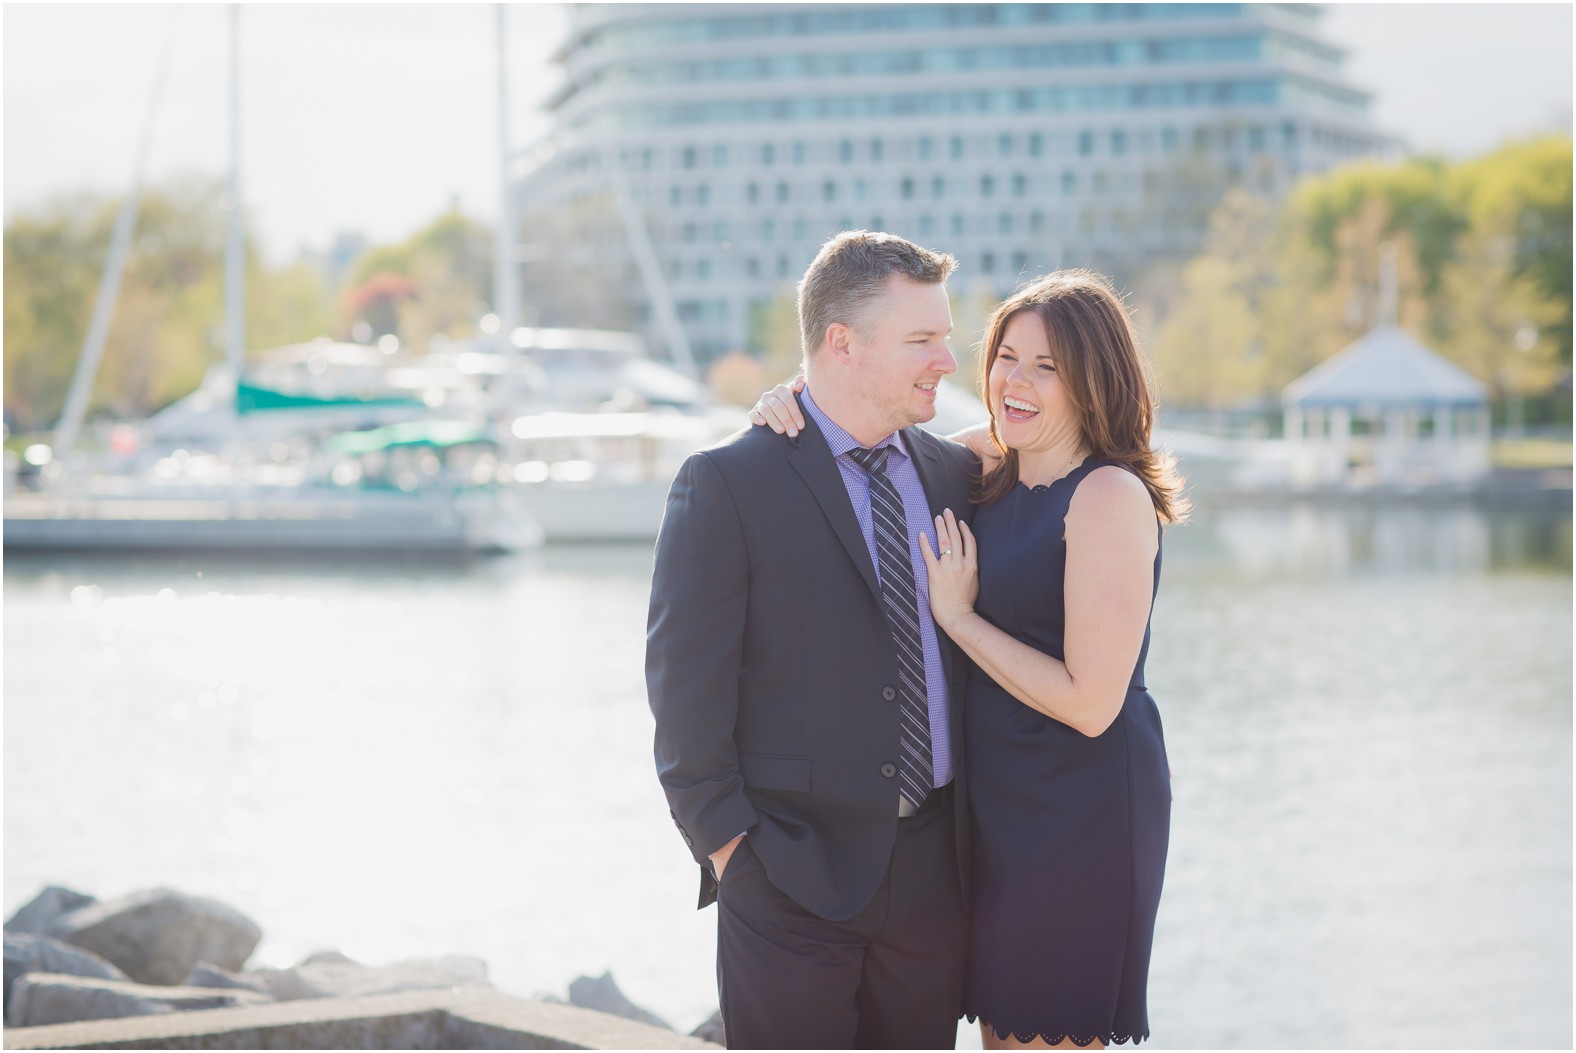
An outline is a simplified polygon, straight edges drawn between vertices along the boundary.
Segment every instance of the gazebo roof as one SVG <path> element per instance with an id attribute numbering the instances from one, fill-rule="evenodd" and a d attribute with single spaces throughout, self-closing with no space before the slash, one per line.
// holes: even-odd
<path id="1" fill-rule="evenodd" d="M 1283 404 L 1305 406 L 1354 406 L 1360 404 L 1453 405 L 1480 405 L 1487 402 L 1487 390 L 1477 379 L 1417 341 L 1394 325 L 1381 325 L 1287 386 L 1283 393 Z"/>

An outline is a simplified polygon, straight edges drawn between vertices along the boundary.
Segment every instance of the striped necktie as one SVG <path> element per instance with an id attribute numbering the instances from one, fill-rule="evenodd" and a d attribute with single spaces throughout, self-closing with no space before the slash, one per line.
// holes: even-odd
<path id="1" fill-rule="evenodd" d="M 871 449 L 856 448 L 847 452 L 868 474 L 881 589 L 898 659 L 900 702 L 899 774 L 902 795 L 915 807 L 922 805 L 931 788 L 934 776 L 923 650 L 921 639 L 916 585 L 912 566 L 908 527 L 901 498 L 885 469 L 889 445 Z"/>

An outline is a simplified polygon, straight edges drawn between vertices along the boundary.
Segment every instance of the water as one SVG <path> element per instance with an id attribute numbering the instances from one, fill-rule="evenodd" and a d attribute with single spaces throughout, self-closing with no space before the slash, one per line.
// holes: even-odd
<path id="1" fill-rule="evenodd" d="M 335 948 L 372 963 L 447 952 L 481 955 L 505 991 L 562 991 L 572 977 L 611 968 L 628 995 L 687 1031 L 714 1009 L 714 911 L 692 911 L 698 876 L 673 828 L 652 770 L 642 667 L 648 549 L 555 549 L 510 559 L 448 564 L 245 561 L 232 558 L 7 558 L 5 566 L 5 912 L 53 881 L 106 897 L 161 884 L 216 897 L 249 912 L 266 930 L 256 962 L 288 965 L 315 949 Z M 1166 726 L 1176 791 L 1172 846 L 1151 977 L 1151 1022 L 1157 1048 L 1570 1046 L 1572 1039 L 1571 518 L 1436 510 L 1345 511 L 1265 509 L 1210 513 L 1170 535 L 1149 667 Z"/>

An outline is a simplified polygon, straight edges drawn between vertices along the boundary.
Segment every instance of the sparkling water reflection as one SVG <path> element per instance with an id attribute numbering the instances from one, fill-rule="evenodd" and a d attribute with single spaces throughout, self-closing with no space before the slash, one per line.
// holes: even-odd
<path id="1" fill-rule="evenodd" d="M 641 660 L 650 553 L 645 548 L 555 549 L 507 560 L 456 564 L 278 564 L 231 559 L 7 559 L 5 570 L 5 908 L 9 913 L 49 881 L 107 896 L 162 883 L 234 902 L 265 926 L 264 962 L 286 964 L 325 946 L 371 961 L 456 952 L 486 957 L 498 986 L 520 993 L 561 989 L 573 975 L 611 968 L 630 996 L 687 1030 L 714 1007 L 713 913 L 690 911 L 696 881 L 652 774 Z M 1568 1046 L 1571 1041 L 1571 541 L 1569 516 L 1278 508 L 1208 514 L 1170 536 L 1150 662 L 1176 776 L 1173 844 L 1150 982 L 1156 1046 Z"/>

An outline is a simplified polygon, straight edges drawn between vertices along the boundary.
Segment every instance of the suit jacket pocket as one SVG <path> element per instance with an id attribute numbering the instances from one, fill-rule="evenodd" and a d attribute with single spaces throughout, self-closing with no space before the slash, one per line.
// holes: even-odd
<path id="1" fill-rule="evenodd" d="M 812 757 L 740 752 L 739 765 L 747 788 L 767 790 L 808 792 L 811 788 Z"/>

